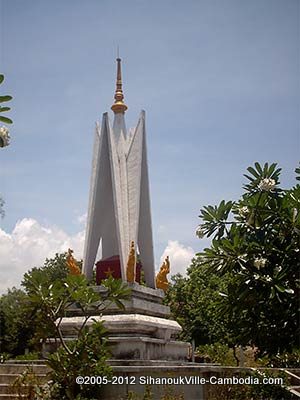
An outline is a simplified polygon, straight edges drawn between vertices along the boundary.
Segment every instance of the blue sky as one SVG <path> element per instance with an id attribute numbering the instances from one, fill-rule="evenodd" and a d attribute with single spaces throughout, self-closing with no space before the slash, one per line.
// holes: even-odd
<path id="1" fill-rule="evenodd" d="M 115 86 L 115 57 L 118 44 L 122 59 L 125 100 L 129 108 L 126 114 L 128 128 L 135 125 L 141 108 L 146 110 L 146 115 L 155 253 L 157 261 L 170 240 L 198 251 L 206 244 L 195 237 L 199 211 L 204 205 L 217 203 L 223 199 L 236 199 L 241 193 L 245 169 L 255 162 L 277 162 L 283 168 L 282 187 L 294 185 L 294 170 L 299 160 L 300 57 L 299 46 L 299 0 L 254 0 L 250 1 L 228 0 L 147 1 L 139 0 L 122 1 L 34 0 L 0 0 L 0 68 L 6 79 L 1 89 L 14 97 L 12 108 L 11 145 L 0 152 L 0 192 L 4 198 L 6 215 L 0 222 L 0 229 L 10 236 L 17 222 L 25 218 L 34 219 L 44 228 L 55 226 L 72 236 L 82 230 L 78 219 L 87 209 L 94 129 L 95 121 L 101 120 L 103 112 L 110 110 Z"/>

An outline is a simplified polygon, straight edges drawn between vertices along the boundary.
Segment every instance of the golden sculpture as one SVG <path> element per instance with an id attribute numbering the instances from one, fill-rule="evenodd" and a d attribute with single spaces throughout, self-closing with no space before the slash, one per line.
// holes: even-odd
<path id="1" fill-rule="evenodd" d="M 168 255 L 160 268 L 160 270 L 156 276 L 156 287 L 165 291 L 168 289 L 169 283 L 167 277 L 167 275 L 170 271 L 170 264 L 169 257 Z"/>
<path id="2" fill-rule="evenodd" d="M 73 275 L 81 275 L 81 273 L 80 269 L 77 264 L 77 262 L 73 256 L 73 249 L 72 251 L 69 247 L 68 251 L 67 260 L 67 265 L 69 269 L 70 274 Z"/>
<path id="3" fill-rule="evenodd" d="M 129 254 L 127 264 L 126 273 L 126 277 L 127 281 L 131 283 L 135 282 L 135 273 L 136 261 L 136 257 L 135 246 L 134 241 L 131 241 L 130 251 Z"/>

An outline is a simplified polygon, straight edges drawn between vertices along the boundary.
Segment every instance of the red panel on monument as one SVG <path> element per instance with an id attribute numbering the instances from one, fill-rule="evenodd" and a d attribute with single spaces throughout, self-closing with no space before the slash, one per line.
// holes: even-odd
<path id="1" fill-rule="evenodd" d="M 107 278 L 111 275 L 113 278 L 117 279 L 121 279 L 120 257 L 118 256 L 113 256 L 106 259 L 98 261 L 95 265 L 96 265 L 96 281 L 97 285 L 101 285 L 101 280 L 103 280 Z M 136 267 L 136 277 L 135 281 L 138 283 L 142 282 L 141 281 L 141 271 L 142 267 L 140 262 L 137 262 Z"/>

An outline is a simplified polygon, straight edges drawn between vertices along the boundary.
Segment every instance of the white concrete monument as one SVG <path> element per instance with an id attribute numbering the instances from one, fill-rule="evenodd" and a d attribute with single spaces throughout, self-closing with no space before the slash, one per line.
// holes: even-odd
<path id="1" fill-rule="evenodd" d="M 164 293 L 162 289 L 155 288 L 154 263 L 147 156 L 145 130 L 145 114 L 142 110 L 137 126 L 131 133 L 127 134 L 125 125 L 124 114 L 127 108 L 123 100 L 121 73 L 121 60 L 117 58 L 117 80 L 115 102 L 111 107 L 114 113 L 114 122 L 111 128 L 107 113 L 103 115 L 102 128 L 96 127 L 87 227 L 83 268 L 87 277 L 91 278 L 99 246 L 102 243 L 102 261 L 103 265 L 116 256 L 120 263 L 121 275 L 124 282 L 128 278 L 126 266 L 130 264 L 129 252 L 132 240 L 136 245 L 144 273 L 146 287 L 132 281 L 128 282 L 131 292 L 131 298 L 123 302 L 124 310 L 110 304 L 101 314 L 96 309 L 87 325 L 96 320 L 103 322 L 108 331 L 108 340 L 112 347 L 113 362 L 119 362 L 123 365 L 133 365 L 137 362 L 142 365 L 157 362 L 184 362 L 187 358 L 189 344 L 176 340 L 176 336 L 182 330 L 179 324 L 170 318 L 170 307 L 163 304 Z M 76 305 L 72 305 L 60 324 L 65 338 L 74 339 L 74 333 L 84 317 Z M 108 289 L 99 284 L 92 289 L 103 297 Z"/>
<path id="2" fill-rule="evenodd" d="M 102 126 L 96 125 L 88 214 L 83 265 L 83 273 L 90 279 L 92 275 L 98 250 L 101 242 L 103 260 L 116 255 L 120 257 L 121 276 L 124 281 L 126 280 L 126 267 L 131 241 L 135 242 L 137 252 L 140 258 L 144 273 L 145 281 L 148 287 L 155 288 L 155 280 L 152 229 L 148 170 L 145 125 L 145 112 L 142 111 L 135 129 L 127 133 L 126 128 L 124 114 L 127 108 L 124 102 L 121 73 L 121 59 L 117 57 L 117 77 L 115 97 L 115 101 L 111 108 L 114 113 L 114 120 L 112 128 L 107 113 L 103 114 Z"/>

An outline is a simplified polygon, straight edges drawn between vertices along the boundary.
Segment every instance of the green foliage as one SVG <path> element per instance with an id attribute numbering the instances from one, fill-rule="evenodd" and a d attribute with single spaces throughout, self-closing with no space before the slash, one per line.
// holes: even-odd
<path id="1" fill-rule="evenodd" d="M 32 351 L 34 352 L 30 352 L 20 355 L 16 356 L 15 359 L 18 360 L 26 360 L 24 361 L 33 360 L 38 360 L 40 358 L 40 354 L 37 352 L 36 352 Z"/>
<path id="2" fill-rule="evenodd" d="M 12 96 L 6 95 L 0 95 L 0 103 L 8 102 L 8 101 L 12 100 Z M 1 115 L 0 116 L 0 121 L 5 123 L 7 124 L 11 124 L 13 121 L 9 118 L 5 116 Z M 4 106 L 0 106 L 0 114 L 1 114 L 10 110 L 10 107 Z M 2 74 L 0 74 L 0 85 L 3 83 L 4 79 L 4 75 Z"/>
<path id="3" fill-rule="evenodd" d="M 297 176 L 296 175 L 296 180 L 300 180 L 300 164 L 299 162 L 299 167 L 295 169 L 296 174 Z"/>
<path id="4" fill-rule="evenodd" d="M 201 211 L 200 217 L 205 221 L 202 227 L 204 233 L 209 237 L 215 233 L 215 237 L 222 237 L 226 229 L 227 219 L 230 212 L 232 208 L 233 204 L 230 200 L 227 204 L 224 200 L 217 206 L 205 206 Z"/>
<path id="5" fill-rule="evenodd" d="M 55 336 L 59 337 L 62 345 L 69 354 L 72 352 L 62 338 L 60 326 L 63 317 L 67 315 L 68 309 L 72 306 L 76 306 L 84 316 L 84 321 L 78 333 L 79 338 L 88 320 L 96 311 L 99 315 L 109 304 L 114 303 L 119 307 L 123 307 L 121 300 L 129 297 L 131 291 L 121 281 L 110 278 L 105 281 L 106 292 L 101 296 L 90 287 L 86 278 L 82 275 L 67 275 L 65 279 L 57 279 L 49 283 L 49 277 L 41 270 L 35 269 L 24 280 L 24 285 L 26 289 L 31 308 L 35 310 L 35 314 L 39 322 L 40 336 L 44 337 Z"/>
<path id="6" fill-rule="evenodd" d="M 57 280 L 62 280 L 66 278 L 69 273 L 69 270 L 67 266 L 67 257 L 68 253 L 66 252 L 60 254 L 56 253 L 54 258 L 50 259 L 46 259 L 43 266 L 38 268 L 34 267 L 29 272 L 25 273 L 21 285 L 23 286 L 27 293 L 31 291 L 31 277 L 37 276 L 44 275 L 43 281 L 46 285 L 46 281 L 48 281 L 49 285 L 53 282 Z"/>
<path id="7" fill-rule="evenodd" d="M 151 385 L 145 385 L 145 389 L 143 395 L 139 395 L 131 391 L 129 391 L 126 397 L 126 400 L 152 400 L 154 399 Z M 184 396 L 182 394 L 178 395 L 174 395 L 169 387 L 166 386 L 166 387 L 164 391 L 165 393 L 161 396 L 160 396 L 159 400 L 184 400 Z"/>
<path id="8" fill-rule="evenodd" d="M 207 385 L 206 390 L 206 398 L 209 400 L 247 400 L 251 399 L 260 400 L 292 400 L 293 397 L 286 389 L 289 383 L 287 376 L 282 372 L 271 372 L 254 370 L 250 375 L 249 371 L 245 372 L 233 373 L 232 375 L 227 371 L 220 374 L 217 376 L 224 379 L 235 376 L 237 378 L 247 379 L 251 376 L 253 380 L 258 379 L 261 383 L 263 378 L 282 378 L 284 385 L 274 384 L 255 384 L 257 383 L 249 384 L 227 384 Z"/>
<path id="9" fill-rule="evenodd" d="M 105 333 L 102 323 L 95 323 L 88 329 L 92 315 L 100 315 L 112 302 L 120 308 L 124 307 L 122 301 L 130 296 L 130 289 L 120 280 L 116 280 L 111 277 L 103 282 L 105 289 L 101 294 L 95 292 L 83 275 L 66 275 L 64 269 L 59 272 L 63 275 L 57 278 L 57 265 L 65 265 L 65 257 L 57 255 L 55 259 L 51 261 L 47 260 L 46 267 L 39 269 L 34 269 L 24 277 L 23 285 L 26 289 L 29 303 L 35 314 L 39 328 L 38 335 L 43 338 L 55 337 L 60 346 L 55 354 L 48 356 L 48 363 L 52 370 L 51 376 L 55 385 L 51 395 L 53 399 L 70 399 L 70 400 L 99 395 L 100 385 L 78 385 L 75 380 L 78 375 L 86 376 L 91 375 L 106 376 L 110 374 L 110 369 L 106 363 L 108 355 Z M 61 328 L 62 321 L 75 306 L 82 316 L 82 323 L 76 331 L 74 341 L 68 341 L 64 338 Z"/>
<path id="10" fill-rule="evenodd" d="M 93 289 L 83 275 L 71 275 L 67 266 L 67 253 L 57 255 L 52 259 L 47 259 L 43 267 L 33 269 L 24 275 L 22 283 L 25 291 L 14 289 L 0 297 L 1 341 L 1 359 L 6 357 L 4 352 L 9 352 L 14 356 L 24 353 L 27 347 L 40 347 L 40 341 L 50 337 L 55 338 L 60 345 L 57 351 L 48 357 L 48 364 L 52 368 L 51 377 L 53 382 L 50 387 L 41 386 L 36 383 L 34 374 L 27 372 L 16 381 L 15 386 L 26 384 L 29 391 L 26 395 L 28 399 L 73 400 L 99 398 L 100 385 L 77 385 L 75 379 L 79 375 L 86 376 L 90 375 L 109 376 L 111 371 L 106 362 L 109 352 L 106 340 L 106 332 L 101 322 L 90 324 L 92 315 L 99 315 L 112 303 L 124 308 L 122 301 L 130 297 L 131 292 L 127 285 L 120 280 L 116 280 L 111 277 L 103 282 L 104 287 L 100 294 Z M 70 342 L 64 338 L 61 329 L 62 320 L 75 306 L 82 316 L 82 324 L 76 332 L 75 340 Z M 38 353 L 22 355 L 19 359 L 39 358 Z"/>
<path id="11" fill-rule="evenodd" d="M 11 354 L 5 352 L 1 352 L 0 355 L 0 364 L 5 362 L 11 358 Z"/>
<path id="12" fill-rule="evenodd" d="M 278 368 L 299 368 L 300 362 L 300 349 L 298 348 L 299 349 L 294 349 L 292 353 L 289 353 L 285 352 L 281 354 L 278 354 L 274 356 L 269 360 L 268 365 L 269 367 Z"/>
<path id="13" fill-rule="evenodd" d="M 43 313 L 44 308 L 41 308 L 41 304 L 39 302 L 39 297 L 36 292 L 38 287 L 45 295 L 49 294 L 49 289 L 54 282 L 62 282 L 67 278 L 69 271 L 67 264 L 67 252 L 60 254 L 56 254 L 54 258 L 50 259 L 46 259 L 43 266 L 38 268 L 32 268 L 29 272 L 25 273 L 21 285 L 24 287 L 26 295 L 26 300 L 21 304 L 19 308 L 22 309 L 32 329 L 32 333 L 26 346 L 32 349 L 40 350 L 42 342 L 43 344 L 50 335 L 55 336 L 55 332 L 53 323 L 50 323 Z M 33 297 L 29 296 L 34 293 Z"/>
<path id="14" fill-rule="evenodd" d="M 108 277 L 108 278 L 102 281 L 102 286 L 106 287 L 106 292 L 102 294 L 102 300 L 106 302 L 105 307 L 109 307 L 107 306 L 112 303 L 116 304 L 119 308 L 124 310 L 125 308 L 123 302 L 120 300 L 126 300 L 130 298 L 131 294 L 131 289 L 120 279 L 115 279 L 111 276 Z"/>
<path id="15" fill-rule="evenodd" d="M 225 344 L 218 342 L 212 344 L 202 345 L 197 348 L 196 353 L 201 356 L 200 357 L 205 359 L 209 358 L 209 362 L 216 363 L 223 365 L 236 365 L 236 360 L 235 360 L 231 349 Z"/>
<path id="16" fill-rule="evenodd" d="M 270 179 L 274 180 L 275 186 L 272 190 L 273 193 L 281 190 L 275 187 L 277 185 L 280 183 L 279 180 L 281 168 L 276 168 L 278 164 L 274 163 L 269 166 L 266 162 L 263 169 L 257 161 L 253 167 L 248 167 L 247 170 L 250 174 L 243 174 L 251 183 L 244 185 L 244 189 L 249 193 L 253 194 L 255 193 L 259 193 L 263 190 L 264 191 L 269 191 L 262 189 L 261 184 L 262 180 L 266 179 Z"/>
<path id="17" fill-rule="evenodd" d="M 282 378 L 284 385 L 273 384 L 269 384 L 251 385 L 247 389 L 248 394 L 250 398 L 259 399 L 282 400 L 282 399 L 287 400 L 292 400 L 294 396 L 285 389 L 289 385 L 289 380 L 286 375 L 283 371 L 278 373 L 271 372 L 265 371 L 256 371 L 253 375 L 261 380 L 263 378 Z"/>
<path id="18" fill-rule="evenodd" d="M 40 351 L 42 342 L 50 336 L 55 337 L 57 333 L 54 321 L 63 316 L 68 305 L 75 303 L 85 311 L 90 307 L 89 311 L 102 310 L 112 302 L 122 307 L 121 299 L 130 296 L 130 290 L 119 281 L 109 279 L 104 282 L 107 289 L 102 298 L 89 287 L 87 282 L 83 276 L 68 276 L 69 270 L 66 263 L 67 253 L 55 255 L 54 259 L 47 259 L 42 267 L 33 269 L 24 275 L 22 283 L 24 290 L 16 289 L 9 290 L 7 294 L 0 296 L 0 320 L 1 324 L 0 337 L 0 353 L 9 353 L 13 357 L 24 354 L 25 349 Z"/>
<path id="19" fill-rule="evenodd" d="M 45 400 L 50 399 L 48 396 L 48 389 L 47 385 L 43 384 L 37 375 L 33 371 L 32 367 L 27 367 L 14 381 L 12 385 L 13 390 L 17 393 L 18 397 L 26 400 Z"/>
<path id="20" fill-rule="evenodd" d="M 70 349 L 70 353 L 66 351 L 64 347 L 60 347 L 58 351 L 48 357 L 48 364 L 51 368 L 51 378 L 56 384 L 55 388 L 52 393 L 52 398 L 60 400 L 67 399 L 75 399 L 78 395 L 88 398 L 99 398 L 101 386 L 97 384 L 93 385 L 78 385 L 76 382 L 76 376 L 105 376 L 110 377 L 112 374 L 112 369 L 106 362 L 109 355 L 105 330 L 102 324 L 98 322 L 93 324 L 89 330 L 85 328 L 78 339 L 68 344 L 68 348 Z"/>
<path id="21" fill-rule="evenodd" d="M 35 290 L 32 285 L 39 281 L 45 287 L 49 287 L 55 280 L 62 280 L 66 278 L 69 272 L 66 263 L 67 252 L 62 254 L 56 254 L 53 259 L 47 259 L 42 267 L 33 269 L 25 274 L 22 283 L 25 291 L 13 288 L 0 297 L 0 320 L 1 324 L 0 337 L 0 352 L 10 353 L 13 357 L 24 354 L 26 349 L 39 351 L 41 346 L 40 340 L 44 341 L 53 331 L 53 327 L 42 315 L 39 302 L 29 301 L 28 294 Z"/>
<path id="22" fill-rule="evenodd" d="M 259 163 L 255 163 L 254 167 L 249 167 L 245 176 L 250 182 L 244 186 L 245 192 L 239 201 L 226 203 L 222 201 L 219 206 L 204 207 L 200 215 L 203 221 L 201 225 L 202 232 L 208 236 L 214 235 L 211 246 L 198 255 L 199 266 L 208 266 L 211 271 L 223 278 L 231 274 L 237 278 L 229 282 L 223 293 L 225 301 L 219 310 L 222 315 L 227 315 L 230 321 L 234 321 L 232 328 L 235 343 L 244 345 L 248 344 L 257 346 L 261 354 L 274 355 L 285 350 L 290 351 L 298 344 L 299 332 L 298 313 L 300 253 L 300 184 L 289 190 L 283 190 L 279 186 L 280 169 L 274 164 L 261 167 Z"/>
<path id="23" fill-rule="evenodd" d="M 161 400 L 184 400 L 184 395 L 182 394 L 177 394 L 179 395 L 174 394 L 174 391 L 172 387 L 166 385 L 164 389 L 164 393 L 160 399 Z M 152 398 L 150 399 L 152 400 Z"/>
<path id="24" fill-rule="evenodd" d="M 188 270 L 186 279 L 179 274 L 172 277 L 172 285 L 170 285 L 165 298 L 165 303 L 169 305 L 173 316 L 183 328 L 181 339 L 189 341 L 194 340 L 196 346 L 221 341 L 221 342 L 230 343 L 230 326 L 231 322 L 227 314 L 222 314 L 219 309 L 224 305 L 225 300 L 221 293 L 224 292 L 229 284 L 237 278 L 228 274 L 222 278 L 215 273 L 210 271 L 209 266 L 200 264 L 199 256 L 196 256 Z"/>
<path id="25" fill-rule="evenodd" d="M 246 177 L 249 182 L 244 186 L 245 192 L 238 201 L 221 201 L 218 206 L 207 206 L 202 209 L 200 215 L 202 222 L 197 232 L 198 237 L 212 237 L 211 247 L 205 249 L 194 258 L 185 278 L 179 275 L 172 277 L 173 282 L 166 295 L 166 303 L 170 305 L 173 316 L 183 327 L 182 339 L 195 341 L 196 346 L 216 343 L 225 344 L 234 349 L 237 346 L 254 346 L 257 350 L 256 357 L 268 355 L 273 359 L 278 354 L 284 352 L 292 354 L 298 346 L 299 330 L 298 314 L 300 251 L 300 187 L 299 183 L 289 190 L 284 190 L 279 187 L 280 169 L 274 164 L 266 164 L 262 167 L 256 162 L 254 166 L 249 168 Z"/>
<path id="26" fill-rule="evenodd" d="M 151 390 L 151 386 L 150 385 L 146 385 L 145 387 L 145 391 L 143 396 L 143 400 L 153 400 L 153 394 Z"/>
<path id="27" fill-rule="evenodd" d="M 0 323 L 1 327 L 0 334 L 0 349 L 1 353 L 8 353 L 12 356 L 24 353 L 26 348 L 29 347 L 29 342 L 34 333 L 34 325 L 31 311 L 27 307 L 27 296 L 22 290 L 14 288 L 0 297 Z"/>

